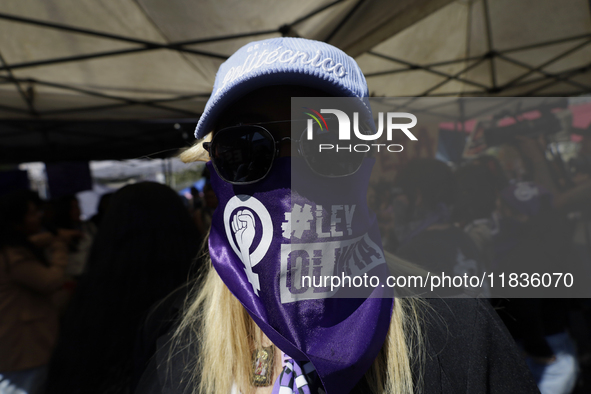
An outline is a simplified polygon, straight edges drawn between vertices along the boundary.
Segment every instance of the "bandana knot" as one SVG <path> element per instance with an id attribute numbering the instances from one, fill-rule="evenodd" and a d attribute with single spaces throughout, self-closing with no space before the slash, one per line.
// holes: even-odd
<path id="1" fill-rule="evenodd" d="M 311 361 L 301 365 L 288 356 L 284 354 L 283 359 L 284 368 L 274 385 L 272 394 L 324 394 L 324 392 L 319 381 L 318 375 Z"/>

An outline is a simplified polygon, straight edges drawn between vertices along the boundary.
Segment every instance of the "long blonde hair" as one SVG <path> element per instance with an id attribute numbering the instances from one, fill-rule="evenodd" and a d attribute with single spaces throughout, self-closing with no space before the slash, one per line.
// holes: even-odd
<path id="1" fill-rule="evenodd" d="M 207 250 L 207 242 L 203 242 L 207 263 L 196 291 L 188 298 L 183 317 L 177 329 L 173 343 L 179 343 L 187 334 L 199 343 L 199 357 L 192 375 L 195 382 L 200 382 L 193 385 L 193 394 L 230 393 L 234 383 L 241 394 L 249 394 L 254 388 L 251 383 L 251 366 L 253 350 L 261 347 L 262 333 L 239 301 L 234 297 L 213 268 Z M 412 394 L 422 392 L 422 367 L 424 360 L 425 349 L 422 330 L 423 314 L 428 307 L 424 300 L 417 298 L 395 298 L 390 326 L 382 349 L 365 377 L 372 391 L 381 394 Z M 392 275 L 427 275 L 426 271 L 391 254 L 384 254 Z M 180 158 L 185 162 L 209 160 L 209 156 L 202 146 L 203 142 L 211 141 L 211 133 L 190 148 L 181 153 Z M 418 372 L 413 380 L 413 369 Z"/>
<path id="2" fill-rule="evenodd" d="M 194 379 L 193 394 L 230 393 L 234 383 L 241 394 L 249 394 L 254 388 L 251 383 L 252 364 L 252 351 L 261 346 L 262 331 L 257 326 L 241 304 L 231 293 L 211 265 L 211 260 L 207 257 L 207 264 L 201 284 L 194 294 L 188 299 L 184 315 L 174 337 L 184 337 L 188 334 L 200 344 L 198 361 L 192 375 Z M 420 372 L 424 356 L 424 345 L 421 329 L 425 302 L 415 298 L 395 298 L 391 322 L 386 339 L 381 351 L 365 377 L 373 393 L 396 394 L 412 394 L 420 391 L 422 373 L 418 373 L 413 381 L 413 367 Z M 389 265 L 402 263 L 402 271 L 407 271 L 409 267 L 391 255 L 387 255 Z"/>

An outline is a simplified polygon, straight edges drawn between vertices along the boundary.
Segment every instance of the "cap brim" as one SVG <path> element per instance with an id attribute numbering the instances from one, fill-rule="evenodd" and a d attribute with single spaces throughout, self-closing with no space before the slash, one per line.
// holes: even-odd
<path id="1" fill-rule="evenodd" d="M 351 93 L 346 89 L 330 80 L 324 80 L 315 75 L 300 73 L 275 73 L 273 74 L 259 74 L 241 82 L 226 91 L 218 97 L 211 97 L 200 119 L 195 131 L 196 138 L 201 138 L 205 135 L 213 130 L 220 115 L 234 102 L 248 94 L 254 91 L 265 87 L 281 85 L 287 85 L 302 86 L 316 89 L 327 92 L 327 96 L 344 97 L 351 97 Z"/>

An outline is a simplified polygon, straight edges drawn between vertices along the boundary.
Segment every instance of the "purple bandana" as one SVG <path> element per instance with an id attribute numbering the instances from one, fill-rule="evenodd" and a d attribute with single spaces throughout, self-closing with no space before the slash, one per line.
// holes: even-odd
<path id="1" fill-rule="evenodd" d="M 387 275 L 376 218 L 366 206 L 366 194 L 372 162 L 367 160 L 355 175 L 342 178 L 325 178 L 314 175 L 300 159 L 287 157 L 276 159 L 268 176 L 254 185 L 236 186 L 222 181 L 209 163 L 213 188 L 220 202 L 213 216 L 209 247 L 212 263 L 225 284 L 243 305 L 256 323 L 275 345 L 301 365 L 309 361 L 313 364 L 327 393 L 348 393 L 372 365 L 384 342 L 389 326 L 393 302 L 380 287 L 363 291 L 368 298 L 340 298 L 342 289 L 314 285 L 301 280 L 305 276 L 319 279 L 328 275 Z"/>

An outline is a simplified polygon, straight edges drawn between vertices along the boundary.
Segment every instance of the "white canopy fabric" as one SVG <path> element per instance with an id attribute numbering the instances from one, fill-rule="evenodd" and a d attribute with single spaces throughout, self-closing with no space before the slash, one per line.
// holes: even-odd
<path id="1" fill-rule="evenodd" d="M 544 96 L 577 95 L 591 92 L 591 19 L 588 0 L 301 0 L 296 2 L 264 0 L 3 0 L 0 4 L 0 161 L 54 160 L 131 158 L 141 156 L 143 150 L 130 148 L 145 143 L 145 153 L 155 152 L 157 145 L 165 150 L 191 144 L 190 124 L 198 118 L 211 91 L 216 70 L 223 60 L 241 46 L 252 40 L 285 35 L 299 36 L 329 42 L 355 57 L 366 74 L 372 96 L 456 96 L 527 95 Z M 141 135 L 141 130 L 128 124 L 108 121 L 145 121 L 168 119 L 177 127 L 159 128 L 148 135 Z M 110 145 L 114 137 L 117 142 L 116 150 Z M 96 120 L 106 121 L 99 127 Z"/>
<path id="2" fill-rule="evenodd" d="M 356 58 L 368 78 L 371 91 L 378 96 L 495 96 L 571 96 L 591 92 L 591 13 L 589 0 L 478 0 L 474 1 L 455 1 L 374 47 Z"/>
<path id="3" fill-rule="evenodd" d="M 28 117 L 101 119 L 179 117 L 198 117 L 210 92 L 217 69 L 226 57 L 249 41 L 288 34 L 317 39 L 330 38 L 344 47 L 359 47 L 361 37 L 372 45 L 384 39 L 370 39 L 382 24 L 391 33 L 390 20 L 405 19 L 407 24 L 396 23 L 399 30 L 422 18 L 450 0 L 358 1 L 343 0 L 322 2 L 307 0 L 297 2 L 264 0 L 256 1 L 203 0 L 199 1 L 173 0 L 5 0 L 0 3 L 0 53 L 2 57 L 0 80 L 0 118 Z M 343 20 L 350 22 L 341 26 Z"/>

